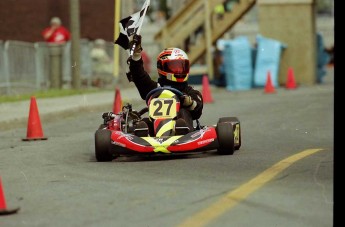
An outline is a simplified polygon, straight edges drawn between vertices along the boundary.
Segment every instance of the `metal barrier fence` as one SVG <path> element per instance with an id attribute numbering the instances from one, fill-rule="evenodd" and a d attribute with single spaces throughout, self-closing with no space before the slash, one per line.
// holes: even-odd
<path id="1" fill-rule="evenodd" d="M 27 43 L 18 41 L 7 41 L 4 43 L 2 43 L 2 59 L 1 70 L 2 74 L 0 78 L 0 87 L 6 89 L 6 93 L 10 93 L 11 87 L 15 86 L 20 87 L 27 87 L 32 88 L 37 86 L 38 80 L 36 73 L 36 61 L 34 53 L 35 53 L 35 45 L 31 43 Z"/>
<path id="2" fill-rule="evenodd" d="M 5 42 L 0 40 L 0 95 L 5 94 L 15 94 L 27 91 L 38 90 L 44 90 L 50 88 L 51 83 L 50 74 L 50 63 L 49 48 L 45 42 L 30 43 L 15 41 L 7 41 Z M 82 38 L 80 43 L 81 47 L 80 51 L 81 77 L 83 81 L 83 86 L 93 86 L 92 82 L 94 75 L 93 70 L 92 60 L 90 56 L 90 52 L 93 47 L 93 42 Z M 146 26 L 142 31 L 142 36 L 145 37 L 143 45 L 144 49 L 151 59 L 151 76 L 155 79 L 157 76 L 155 59 L 158 54 L 163 48 L 160 44 L 154 41 L 154 34 L 159 30 L 158 26 Z M 324 38 L 326 48 L 334 44 L 334 17 L 326 17 L 317 17 L 317 32 L 320 32 Z M 236 25 L 230 32 L 224 36 L 227 40 L 241 35 L 248 36 L 253 42 L 258 32 L 258 26 L 256 21 Z M 64 50 L 63 59 L 63 82 L 64 86 L 70 86 L 71 78 L 71 70 L 74 63 L 71 64 L 70 45 L 71 44 L 67 43 Z M 125 86 L 129 84 L 124 73 L 129 69 L 126 61 L 128 57 L 128 53 L 120 48 L 119 65 L 119 77 L 116 83 L 125 82 L 120 85 Z M 111 42 L 106 42 L 106 51 L 113 60 L 114 44 Z"/>
<path id="3" fill-rule="evenodd" d="M 44 42 L 38 42 L 34 43 L 9 40 L 4 42 L 0 40 L 0 95 L 6 95 L 23 93 L 38 90 L 45 90 L 51 87 L 50 68 L 50 52 L 48 44 Z M 90 87 L 93 74 L 93 66 L 90 52 L 93 47 L 93 42 L 82 38 L 80 41 L 80 77 L 83 82 L 83 86 Z M 75 63 L 71 61 L 71 43 L 69 42 L 62 47 L 62 83 L 64 87 L 69 87 L 71 82 L 71 73 L 72 69 L 75 65 Z M 108 54 L 112 59 L 113 53 L 113 43 L 107 42 L 105 47 Z"/>

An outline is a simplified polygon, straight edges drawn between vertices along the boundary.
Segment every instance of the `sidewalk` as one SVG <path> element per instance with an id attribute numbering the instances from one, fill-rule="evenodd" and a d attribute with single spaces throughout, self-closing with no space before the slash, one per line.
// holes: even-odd
<path id="1" fill-rule="evenodd" d="M 53 119 L 60 116 L 67 116 L 71 114 L 76 113 L 79 111 L 96 110 L 103 112 L 112 111 L 115 95 L 115 90 L 113 91 L 100 92 L 81 95 L 67 96 L 59 98 L 41 98 L 43 99 L 36 98 L 37 106 L 41 121 L 49 121 L 49 119 Z M 26 127 L 30 109 L 30 99 L 25 101 L 5 103 L 0 103 L 0 131 L 14 127 Z M 141 100 L 138 92 L 135 87 L 129 88 L 120 89 L 120 92 L 123 104 L 128 103 L 126 102 L 133 103 Z"/>

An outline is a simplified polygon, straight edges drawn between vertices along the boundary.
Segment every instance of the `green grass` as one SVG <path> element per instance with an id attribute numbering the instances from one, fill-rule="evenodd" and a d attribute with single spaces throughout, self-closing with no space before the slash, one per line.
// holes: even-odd
<path id="1" fill-rule="evenodd" d="M 11 102 L 15 102 L 19 101 L 28 100 L 33 96 L 36 98 L 48 98 L 59 97 L 76 95 L 92 93 L 103 91 L 105 90 L 103 89 L 93 88 L 95 89 L 82 89 L 78 90 L 70 89 L 51 89 L 44 91 L 38 91 L 31 93 L 24 94 L 10 95 L 0 95 L 0 103 Z"/>

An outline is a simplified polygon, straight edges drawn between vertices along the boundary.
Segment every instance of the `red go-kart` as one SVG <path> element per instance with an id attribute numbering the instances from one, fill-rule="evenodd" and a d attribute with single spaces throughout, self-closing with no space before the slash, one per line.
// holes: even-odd
<path id="1" fill-rule="evenodd" d="M 131 104 L 125 105 L 119 113 L 115 114 L 111 112 L 103 113 L 102 117 L 104 121 L 95 132 L 95 154 L 97 161 L 102 162 L 111 161 L 120 156 L 133 156 L 144 155 L 148 156 L 160 154 L 181 154 L 205 151 L 210 150 L 217 150 L 219 154 L 226 155 L 232 155 L 235 150 L 239 150 L 241 143 L 241 135 L 240 122 L 237 117 L 223 117 L 219 119 L 216 125 L 206 126 L 201 126 L 198 120 L 194 122 L 196 125 L 192 131 L 185 126 L 176 124 L 176 118 L 180 108 L 180 98 L 183 94 L 179 90 L 168 87 L 158 87 L 150 92 L 146 98 L 146 107 L 138 111 L 133 110 Z M 145 113 L 149 113 L 147 118 L 153 125 L 153 129 L 150 133 L 147 127 L 141 128 L 137 126 L 141 122 Z"/>

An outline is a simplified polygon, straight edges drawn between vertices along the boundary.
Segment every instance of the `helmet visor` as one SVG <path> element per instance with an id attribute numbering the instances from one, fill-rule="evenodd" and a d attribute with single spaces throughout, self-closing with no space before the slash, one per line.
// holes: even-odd
<path id="1" fill-rule="evenodd" d="M 177 74 L 188 74 L 189 72 L 190 67 L 189 66 L 189 60 L 185 59 L 178 59 L 174 60 L 163 62 L 163 70 L 168 73 Z"/>

